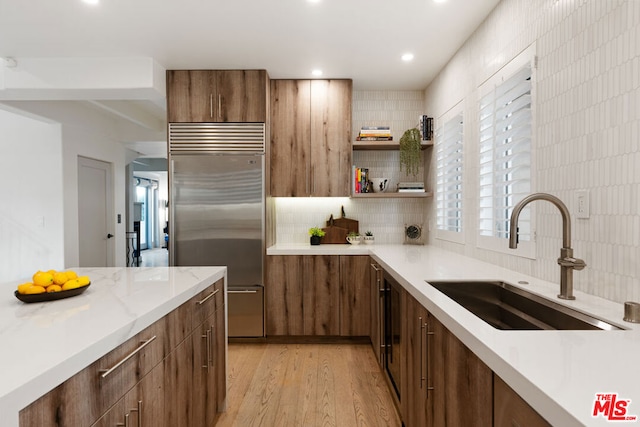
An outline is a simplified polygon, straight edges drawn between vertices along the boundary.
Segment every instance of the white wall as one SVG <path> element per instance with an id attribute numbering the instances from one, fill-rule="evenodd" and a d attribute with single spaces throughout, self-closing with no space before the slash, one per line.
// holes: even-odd
<path id="1" fill-rule="evenodd" d="M 534 190 L 556 194 L 573 210 L 575 190 L 589 189 L 591 200 L 591 218 L 578 220 L 572 214 L 574 256 L 586 259 L 587 269 L 573 273 L 576 289 L 617 301 L 640 300 L 640 182 L 640 2 L 633 0 L 503 0 L 425 91 L 426 112 L 437 117 L 462 100 L 464 108 L 466 242 L 463 246 L 431 238 L 430 243 L 551 281 L 559 282 L 559 268 L 556 262 L 561 245 L 561 223 L 559 214 L 551 204 L 537 201 L 537 259 L 529 260 L 479 249 L 475 245 L 477 217 L 476 212 L 478 117 L 478 86 L 528 46 L 535 43 L 538 58 L 535 111 L 536 124 L 534 133 L 535 163 Z"/>
<path id="2" fill-rule="evenodd" d="M 0 109 L 0 128 L 2 132 L 0 145 L 0 283 L 30 278 L 38 269 L 64 269 L 63 196 L 63 176 L 61 125 L 48 123 Z"/>

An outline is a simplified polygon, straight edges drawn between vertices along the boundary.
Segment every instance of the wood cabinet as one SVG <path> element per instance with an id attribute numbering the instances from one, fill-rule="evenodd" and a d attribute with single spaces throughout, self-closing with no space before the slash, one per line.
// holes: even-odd
<path id="1" fill-rule="evenodd" d="M 167 70 L 167 102 L 168 122 L 172 123 L 181 122 L 267 122 L 267 116 L 269 79 L 266 70 Z"/>
<path id="2" fill-rule="evenodd" d="M 265 286 L 266 306 L 266 332 L 268 336 L 294 336 L 298 335 L 315 336 L 367 336 L 369 332 L 369 303 L 368 272 L 369 264 L 367 256 L 344 256 L 330 255 L 305 256 L 289 255 L 281 256 L 267 256 L 267 282 Z"/>
<path id="3" fill-rule="evenodd" d="M 509 427 L 516 426 L 539 427 L 550 427 L 551 425 L 545 420 L 532 408 L 512 389 L 498 376 L 494 374 L 494 397 L 493 401 L 494 419 L 494 427 Z"/>
<path id="4" fill-rule="evenodd" d="M 271 80 L 270 102 L 271 120 L 270 163 L 270 195 L 276 197 L 319 196 L 317 197 L 349 196 L 351 168 L 351 124 L 352 80 Z"/>
<path id="5" fill-rule="evenodd" d="M 430 352 L 432 343 L 430 340 L 432 336 L 429 330 L 430 318 L 429 314 L 425 308 L 407 292 L 404 293 L 405 320 L 402 326 L 402 335 L 404 342 L 404 358 L 401 368 L 402 385 L 401 396 L 401 407 L 402 417 L 406 426 L 433 426 L 433 403 L 432 370 L 433 366 Z"/>
<path id="6" fill-rule="evenodd" d="M 383 279 L 383 269 L 371 258 L 369 258 L 370 266 L 370 320 L 370 337 L 373 350 L 379 365 L 383 366 L 384 349 L 383 344 L 384 337 L 382 315 L 384 311 L 383 306 L 384 299 Z"/>
<path id="7" fill-rule="evenodd" d="M 369 336 L 371 316 L 370 312 L 371 296 L 370 280 L 369 278 L 371 265 L 369 256 L 340 256 L 340 333 L 341 336 L 364 337 Z"/>
<path id="8" fill-rule="evenodd" d="M 432 367 L 433 387 L 433 422 L 433 426 L 458 425 L 492 425 L 493 420 L 492 411 L 493 382 L 491 370 L 479 358 L 436 319 L 431 315 L 429 322 L 433 332 L 433 363 Z"/>
<path id="9" fill-rule="evenodd" d="M 197 425 L 210 426 L 214 424 L 216 412 L 223 409 L 226 396 L 225 337 L 224 315 L 220 316 L 218 308 L 224 313 L 223 279 L 190 300 L 78 373 L 21 411 L 19 417 L 21 427 L 52 425 L 113 426 L 117 424 L 143 426 L 186 426 Z M 210 365 L 208 378 L 202 380 L 205 360 L 198 359 L 201 354 Z"/>

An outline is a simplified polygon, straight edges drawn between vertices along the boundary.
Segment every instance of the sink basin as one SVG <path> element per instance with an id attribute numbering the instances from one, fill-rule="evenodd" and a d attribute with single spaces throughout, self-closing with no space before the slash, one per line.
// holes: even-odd
<path id="1" fill-rule="evenodd" d="M 444 282 L 426 282 L 437 289 L 487 323 L 498 329 L 507 330 L 619 330 L 623 328 L 557 303 L 501 281 L 442 281 Z"/>

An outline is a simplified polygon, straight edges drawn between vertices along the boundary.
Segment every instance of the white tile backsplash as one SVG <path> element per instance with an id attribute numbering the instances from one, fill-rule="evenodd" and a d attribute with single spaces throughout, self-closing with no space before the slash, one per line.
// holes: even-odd
<path id="1" fill-rule="evenodd" d="M 590 190 L 590 219 L 578 219 L 572 214 L 572 244 L 576 256 L 585 259 L 588 267 L 573 274 L 576 289 L 620 302 L 628 300 L 640 301 L 640 154 L 639 150 L 640 118 L 640 0 L 503 0 L 450 61 L 425 92 L 425 111 L 437 118 L 463 98 L 465 125 L 465 188 L 476 189 L 477 113 L 478 86 L 533 42 L 537 56 L 534 144 L 535 150 L 535 191 L 549 192 L 561 198 L 571 210 L 574 204 L 575 190 Z M 431 243 L 550 281 L 559 281 L 560 218 L 555 207 L 540 202 L 537 207 L 537 260 L 530 260 L 479 249 L 475 245 L 475 226 L 467 229 L 465 246 L 431 239 Z M 465 198 L 467 224 L 476 224 L 475 191 L 466 191 Z"/>

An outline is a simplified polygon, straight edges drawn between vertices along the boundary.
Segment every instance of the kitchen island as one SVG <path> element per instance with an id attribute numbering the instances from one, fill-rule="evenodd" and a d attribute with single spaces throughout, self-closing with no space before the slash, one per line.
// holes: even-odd
<path id="1" fill-rule="evenodd" d="M 640 350 L 640 325 L 622 321 L 623 305 L 577 291 L 575 301 L 562 301 L 557 298 L 559 285 L 431 246 L 401 245 L 323 245 L 317 246 L 290 244 L 280 244 L 268 248 L 267 255 L 369 255 L 485 364 L 511 387 L 536 411 L 553 426 L 598 426 L 611 425 L 601 412 L 593 418 L 596 394 L 616 394 L 619 400 L 629 400 L 626 416 L 640 416 L 640 366 L 637 361 Z M 627 329 L 616 331 L 587 331 L 583 330 L 545 331 L 508 331 L 495 329 L 431 286 L 426 282 L 451 280 L 501 280 L 565 305 L 601 318 Z"/>
<path id="2" fill-rule="evenodd" d="M 5 284 L 0 299 L 0 337 L 3 349 L 0 353 L 0 418 L 3 426 L 19 426 L 19 411 L 133 337 L 171 313 L 215 283 L 223 283 L 223 297 L 226 302 L 226 267 L 156 267 L 152 268 L 100 268 L 74 269 L 78 274 L 90 276 L 91 285 L 83 294 L 74 297 L 50 302 L 25 304 L 13 296 L 16 284 Z"/>

